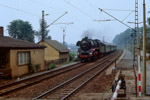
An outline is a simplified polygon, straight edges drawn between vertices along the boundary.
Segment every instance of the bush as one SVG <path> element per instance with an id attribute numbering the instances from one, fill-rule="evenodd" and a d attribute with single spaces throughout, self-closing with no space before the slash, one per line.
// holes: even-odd
<path id="1" fill-rule="evenodd" d="M 79 61 L 79 58 L 75 57 L 73 61 L 75 62 Z"/>
<path id="2" fill-rule="evenodd" d="M 49 68 L 47 69 L 52 69 L 56 68 L 56 65 L 54 64 L 50 64 Z"/>
<path id="3" fill-rule="evenodd" d="M 75 58 L 76 54 L 72 52 L 70 53 L 69 54 L 69 61 L 73 61 Z"/>
<path id="4" fill-rule="evenodd" d="M 33 73 L 40 70 L 40 64 L 33 65 L 33 61 L 29 60 L 28 67 L 30 73 Z"/>
<path id="5" fill-rule="evenodd" d="M 30 59 L 29 61 L 28 68 L 30 73 L 34 73 L 34 68 L 32 63 Z"/>
<path id="6" fill-rule="evenodd" d="M 40 64 L 38 64 L 34 65 L 34 66 L 37 72 L 38 71 L 40 70 Z"/>

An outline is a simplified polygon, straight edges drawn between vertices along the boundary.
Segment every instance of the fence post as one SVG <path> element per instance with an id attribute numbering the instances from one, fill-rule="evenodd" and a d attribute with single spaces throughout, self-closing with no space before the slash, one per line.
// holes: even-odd
<path id="1" fill-rule="evenodd" d="M 138 69 L 138 87 L 139 95 L 141 98 L 141 77 L 140 64 L 140 56 L 138 54 L 138 66 L 139 64 Z"/>

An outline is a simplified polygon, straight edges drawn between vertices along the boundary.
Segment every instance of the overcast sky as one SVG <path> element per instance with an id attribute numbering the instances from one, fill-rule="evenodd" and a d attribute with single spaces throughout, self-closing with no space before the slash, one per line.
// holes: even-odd
<path id="1" fill-rule="evenodd" d="M 111 43 L 116 34 L 118 34 L 124 31 L 127 27 L 116 21 L 108 21 L 110 22 L 102 21 L 104 22 L 92 21 L 95 20 L 101 20 L 112 19 L 112 18 L 103 12 L 100 12 L 99 8 L 105 9 L 105 11 L 109 13 L 125 23 L 134 28 L 134 24 L 129 24 L 126 22 L 133 22 L 135 17 L 134 18 L 135 13 L 131 11 L 135 9 L 135 0 L 0 0 L 0 9 L 1 15 L 0 22 L 0 26 L 4 26 L 5 30 L 5 35 L 8 35 L 7 29 L 7 25 L 13 20 L 20 19 L 25 21 L 29 21 L 32 25 L 34 30 L 38 30 L 39 28 L 39 21 L 41 18 L 42 14 L 42 10 L 44 10 L 46 15 L 47 14 L 51 14 L 49 16 L 45 16 L 45 18 L 48 24 L 52 23 L 52 22 L 60 16 L 67 11 L 68 13 L 56 22 L 57 23 L 68 23 L 73 22 L 74 24 L 67 25 L 65 24 L 56 24 L 52 25 L 48 28 L 50 31 L 49 35 L 51 35 L 52 39 L 57 40 L 60 42 L 64 41 L 63 40 L 63 28 L 65 28 L 66 32 L 66 36 L 65 41 L 68 43 L 75 43 L 82 38 L 82 35 L 84 31 L 88 31 L 92 32 L 92 38 L 94 38 L 102 40 L 104 35 L 105 42 L 106 41 Z M 143 0 L 139 0 L 139 22 L 143 22 L 143 7 Z M 146 0 L 146 16 L 149 17 L 148 11 L 150 11 L 150 0 Z M 112 10 L 114 9 L 118 9 L 116 10 Z M 37 38 L 36 41 L 37 43 Z"/>

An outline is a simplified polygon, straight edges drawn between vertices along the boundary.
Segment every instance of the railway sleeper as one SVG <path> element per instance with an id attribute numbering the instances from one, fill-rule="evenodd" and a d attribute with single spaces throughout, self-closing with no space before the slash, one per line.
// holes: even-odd
<path id="1" fill-rule="evenodd" d="M 0 95 L 1 95 L 5 93 L 13 90 L 17 90 L 15 89 L 23 86 L 17 86 L 19 87 L 13 86 L 15 87 L 11 87 L 8 89 L 9 88 L 5 89 L 4 89 L 0 91 Z"/>
<path id="2" fill-rule="evenodd" d="M 65 91 L 66 92 L 74 90 L 72 89 L 68 89 L 63 91 Z"/>

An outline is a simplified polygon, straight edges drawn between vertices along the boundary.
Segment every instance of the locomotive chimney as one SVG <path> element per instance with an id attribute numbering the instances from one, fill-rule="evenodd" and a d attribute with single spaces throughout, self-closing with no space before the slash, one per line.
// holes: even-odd
<path id="1" fill-rule="evenodd" d="M 85 37 L 86 41 L 88 38 L 89 37 Z"/>
<path id="2" fill-rule="evenodd" d="M 2 25 L 1 27 L 0 25 L 0 36 L 4 36 L 3 29 Z"/>

